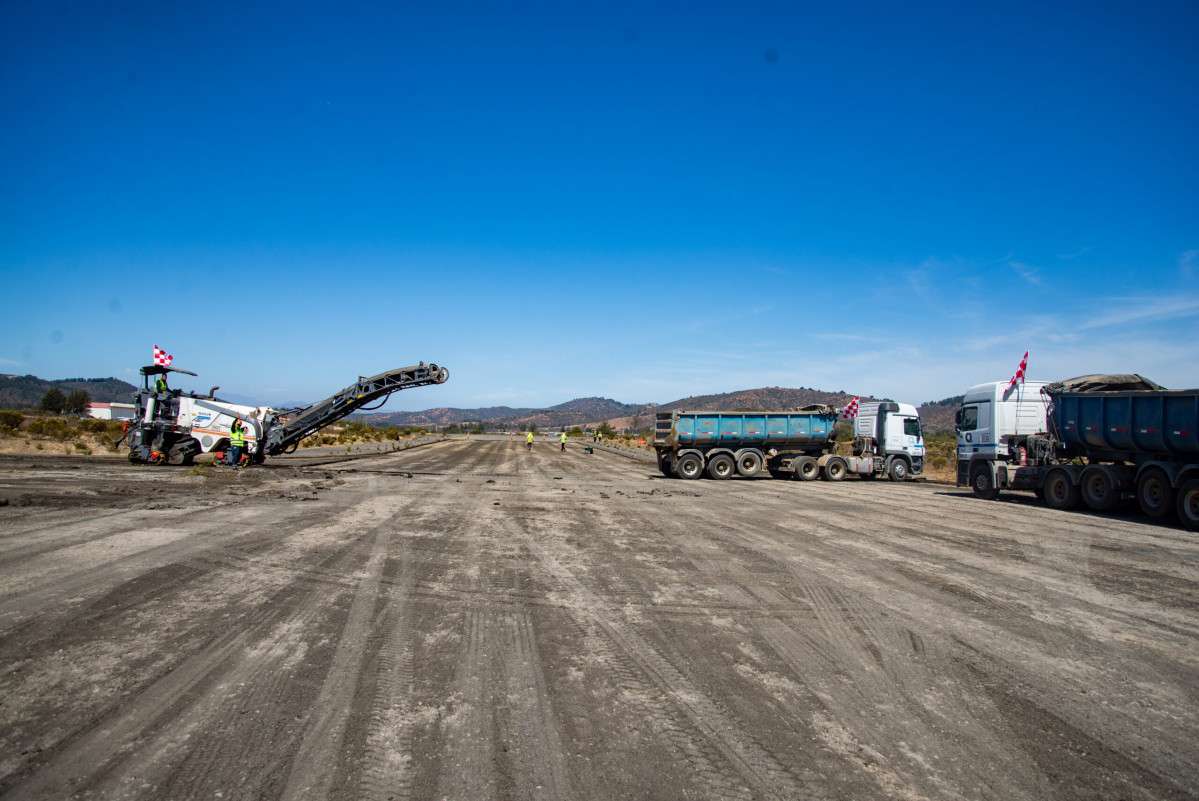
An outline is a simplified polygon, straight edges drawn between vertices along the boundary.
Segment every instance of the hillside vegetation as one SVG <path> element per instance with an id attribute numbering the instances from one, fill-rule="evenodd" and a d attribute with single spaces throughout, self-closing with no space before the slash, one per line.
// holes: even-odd
<path id="1" fill-rule="evenodd" d="M 32 376 L 0 375 L 0 408 L 13 409 L 30 409 L 37 408 L 41 400 L 51 388 L 57 388 L 65 394 L 79 390 L 86 391 L 93 402 L 120 403 L 130 403 L 137 387 L 127 382 L 114 378 L 75 378 L 56 380 L 47 380 Z"/>

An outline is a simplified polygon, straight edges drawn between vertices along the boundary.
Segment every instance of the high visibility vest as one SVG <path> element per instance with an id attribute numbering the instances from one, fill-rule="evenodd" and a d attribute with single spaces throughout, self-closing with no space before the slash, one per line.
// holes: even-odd
<path id="1" fill-rule="evenodd" d="M 566 433 L 562 433 L 560 437 L 560 441 L 561 443 L 565 443 L 567 441 L 567 437 Z"/>
<path id="2" fill-rule="evenodd" d="M 239 428 L 237 429 L 231 429 L 230 436 L 232 447 L 244 447 L 246 443 L 244 432 Z"/>
<path id="3" fill-rule="evenodd" d="M 534 439 L 533 433 L 529 432 L 527 435 L 526 440 L 528 443 L 532 443 Z"/>
<path id="4" fill-rule="evenodd" d="M 155 382 L 155 391 L 159 393 L 168 391 L 168 387 L 165 378 L 160 376 Z"/>

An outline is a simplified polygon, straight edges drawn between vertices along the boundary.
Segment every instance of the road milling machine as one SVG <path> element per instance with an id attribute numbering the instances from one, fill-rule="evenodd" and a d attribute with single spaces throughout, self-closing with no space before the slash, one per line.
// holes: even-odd
<path id="1" fill-rule="evenodd" d="M 130 447 L 129 460 L 135 463 L 159 464 L 176 463 L 188 465 L 200 454 L 226 450 L 230 442 L 230 427 L 235 419 L 242 420 L 248 455 L 252 462 L 261 463 L 266 456 L 294 452 L 303 438 L 357 411 L 379 408 L 392 393 L 409 388 L 444 383 L 450 374 L 446 368 L 422 362 L 416 366 L 395 369 L 369 378 L 359 377 L 357 382 L 315 404 L 286 409 L 240 405 L 217 399 L 214 386 L 207 395 L 175 390 L 156 391 L 157 378 L 172 372 L 195 376 L 193 372 L 173 367 L 154 365 L 141 368 L 143 387 L 134 393 L 135 417 L 128 423 L 121 440 Z"/>

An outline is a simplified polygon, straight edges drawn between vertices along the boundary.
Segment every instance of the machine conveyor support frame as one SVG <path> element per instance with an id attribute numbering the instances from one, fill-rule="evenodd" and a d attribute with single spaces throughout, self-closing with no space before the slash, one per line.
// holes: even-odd
<path id="1" fill-rule="evenodd" d="M 393 393 L 405 389 L 443 383 L 449 378 L 449 371 L 434 364 L 422 364 L 401 368 L 371 377 L 360 377 L 358 382 L 313 405 L 292 410 L 280 410 L 279 415 L 288 419 L 267 433 L 265 452 L 270 455 L 293 451 L 303 438 L 340 419 L 380 399 L 385 399 Z"/>

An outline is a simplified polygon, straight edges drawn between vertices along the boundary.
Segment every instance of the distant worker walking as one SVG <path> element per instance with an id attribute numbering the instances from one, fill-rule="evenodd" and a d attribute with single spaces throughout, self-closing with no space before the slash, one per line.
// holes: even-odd
<path id="1" fill-rule="evenodd" d="M 526 440 L 526 444 L 527 450 L 531 451 L 534 439 L 533 432 L 530 430 L 527 435 Z"/>
<path id="2" fill-rule="evenodd" d="M 565 452 L 566 449 L 567 435 L 564 430 L 560 435 L 560 441 L 561 451 Z"/>
<path id="3" fill-rule="evenodd" d="M 234 469 L 239 469 L 239 464 L 241 456 L 246 444 L 244 428 L 240 419 L 235 419 L 230 429 L 230 441 L 229 460 Z"/>

